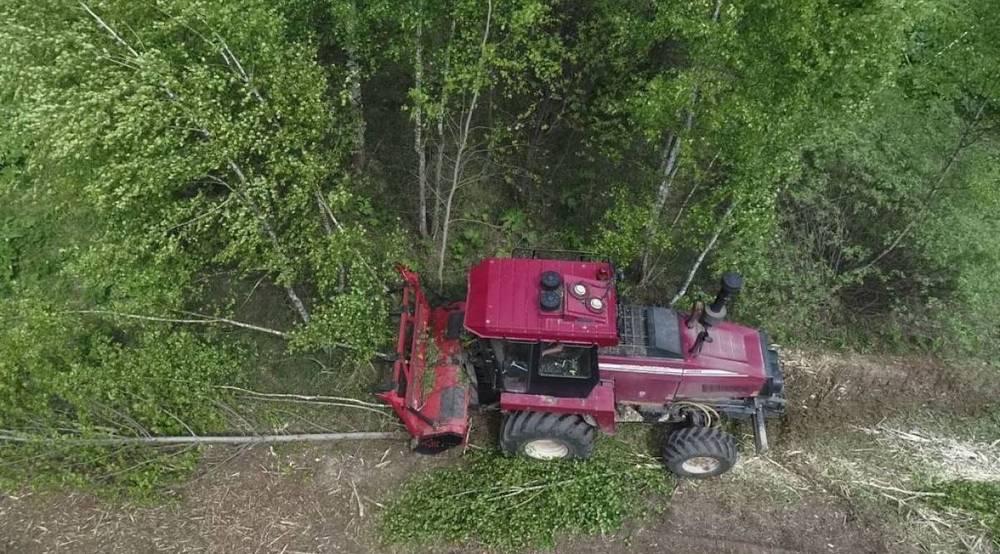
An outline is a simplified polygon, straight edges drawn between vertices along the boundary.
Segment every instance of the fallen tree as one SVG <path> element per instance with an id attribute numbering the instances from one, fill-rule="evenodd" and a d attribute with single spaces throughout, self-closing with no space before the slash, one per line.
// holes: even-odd
<path id="1" fill-rule="evenodd" d="M 400 440 L 405 438 L 404 434 L 393 432 L 365 432 L 319 433 L 276 435 L 222 436 L 164 436 L 87 438 L 34 436 L 8 431 L 0 431 L 0 441 L 27 442 L 59 442 L 73 444 L 82 444 L 99 446 L 104 445 L 139 444 L 157 445 L 180 444 L 265 444 L 295 442 L 315 442 L 349 440 Z"/>

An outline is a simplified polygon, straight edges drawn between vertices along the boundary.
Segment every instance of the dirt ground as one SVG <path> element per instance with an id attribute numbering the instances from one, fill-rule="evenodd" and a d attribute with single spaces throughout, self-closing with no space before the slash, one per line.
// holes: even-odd
<path id="1" fill-rule="evenodd" d="M 89 495 L 47 493 L 0 500 L 0 551 L 7 553 L 66 552 L 85 553 L 196 552 L 240 553 L 325 552 L 363 553 L 383 550 L 370 533 L 381 503 L 410 473 L 449 463 L 454 459 L 419 457 L 408 452 L 399 443 L 366 443 L 349 445 L 303 447 L 276 451 L 261 447 L 246 452 L 178 491 L 176 500 L 165 506 L 110 505 Z M 689 552 L 889 552 L 878 530 L 858 520 L 837 500 L 818 495 L 777 503 L 768 494 L 749 499 L 743 479 L 729 478 L 711 482 L 680 484 L 664 514 L 634 524 L 613 537 L 571 539 L 559 545 L 555 552 L 612 552 L 626 549 L 630 552 L 658 552 L 682 547 Z M 436 552 L 479 552 L 476 548 L 441 548 Z"/>
<path id="2" fill-rule="evenodd" d="M 996 385 L 986 381 L 970 381 L 977 372 L 950 369 L 931 360 L 863 358 L 790 352 L 786 356 L 791 408 L 788 420 L 774 429 L 775 450 L 768 459 L 747 454 L 735 470 L 718 480 L 681 482 L 671 498 L 651 499 L 668 505 L 659 515 L 632 523 L 612 537 L 566 537 L 554 551 L 562 553 L 632 552 L 817 553 L 886 553 L 922 551 L 899 523 L 899 515 L 856 500 L 831 477 L 821 455 L 808 456 L 821 437 L 892 418 L 908 418 L 930 407 L 962 415 L 974 415 L 995 400 Z M 241 451 L 216 446 L 208 452 L 200 474 L 173 492 L 171 501 L 153 507 L 105 501 L 88 494 L 54 491 L 0 497 L 0 552 L 9 554 L 59 552 L 88 553 L 197 552 L 226 553 L 322 553 L 411 552 L 409 548 L 389 548 L 379 544 L 372 533 L 383 504 L 409 475 L 460 462 L 458 452 L 430 458 L 410 453 L 403 442 L 380 441 L 257 448 Z M 442 553 L 482 552 L 482 548 L 438 546 L 430 550 Z"/>

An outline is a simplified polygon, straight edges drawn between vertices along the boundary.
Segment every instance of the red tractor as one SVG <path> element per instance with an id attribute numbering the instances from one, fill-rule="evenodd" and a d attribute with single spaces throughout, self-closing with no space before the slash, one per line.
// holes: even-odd
<path id="1" fill-rule="evenodd" d="M 664 463 L 677 475 L 700 478 L 718 475 L 730 469 L 737 461 L 737 441 L 717 425 L 720 416 L 751 420 L 758 452 L 767 449 L 765 419 L 784 413 L 783 378 L 777 352 L 769 348 L 767 336 L 761 331 L 725 321 L 726 305 L 743 285 L 740 276 L 726 272 L 716 299 L 709 305 L 696 304 L 691 313 L 681 313 L 668 308 L 619 303 L 612 263 L 594 259 L 539 259 L 534 251 L 527 257 L 485 259 L 469 271 L 467 300 L 431 308 L 414 273 L 402 267 L 403 305 L 392 381 L 379 396 L 394 409 L 412 436 L 415 450 L 430 454 L 467 442 L 470 408 L 498 405 L 503 415 L 500 443 L 505 452 L 540 459 L 585 458 L 590 455 L 598 431 L 614 435 L 617 421 L 639 421 L 669 423 L 663 451 Z"/>

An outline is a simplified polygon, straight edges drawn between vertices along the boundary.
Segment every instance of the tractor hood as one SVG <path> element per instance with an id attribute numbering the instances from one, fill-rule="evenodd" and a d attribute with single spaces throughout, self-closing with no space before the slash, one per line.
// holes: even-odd
<path id="1" fill-rule="evenodd" d="M 594 262 L 509 258 L 490 258 L 471 268 L 469 275 L 464 327 L 479 337 L 531 341 L 548 341 L 609 346 L 617 344 L 617 298 L 613 278 L 613 269 L 608 262 Z"/>
<path id="2" fill-rule="evenodd" d="M 687 355 L 693 362 L 703 367 L 733 373 L 762 378 L 765 374 L 765 345 L 759 332 L 752 328 L 726 321 L 712 328 L 710 332 L 711 341 L 703 344 L 699 353 Z M 685 349 L 690 350 L 695 344 L 700 328 L 688 329 L 681 315 L 679 324 Z"/>

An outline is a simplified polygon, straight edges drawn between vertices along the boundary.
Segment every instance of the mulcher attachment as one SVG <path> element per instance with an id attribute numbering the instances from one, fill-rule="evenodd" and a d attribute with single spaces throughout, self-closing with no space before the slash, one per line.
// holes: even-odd
<path id="1" fill-rule="evenodd" d="M 421 289 L 418 276 L 407 268 L 399 268 L 403 278 L 402 305 L 396 359 L 394 363 L 391 389 L 378 395 L 395 410 L 413 438 L 414 449 L 423 453 L 436 453 L 465 443 L 469 428 L 469 381 L 462 364 L 460 337 L 463 328 L 464 302 L 431 309 Z"/>

